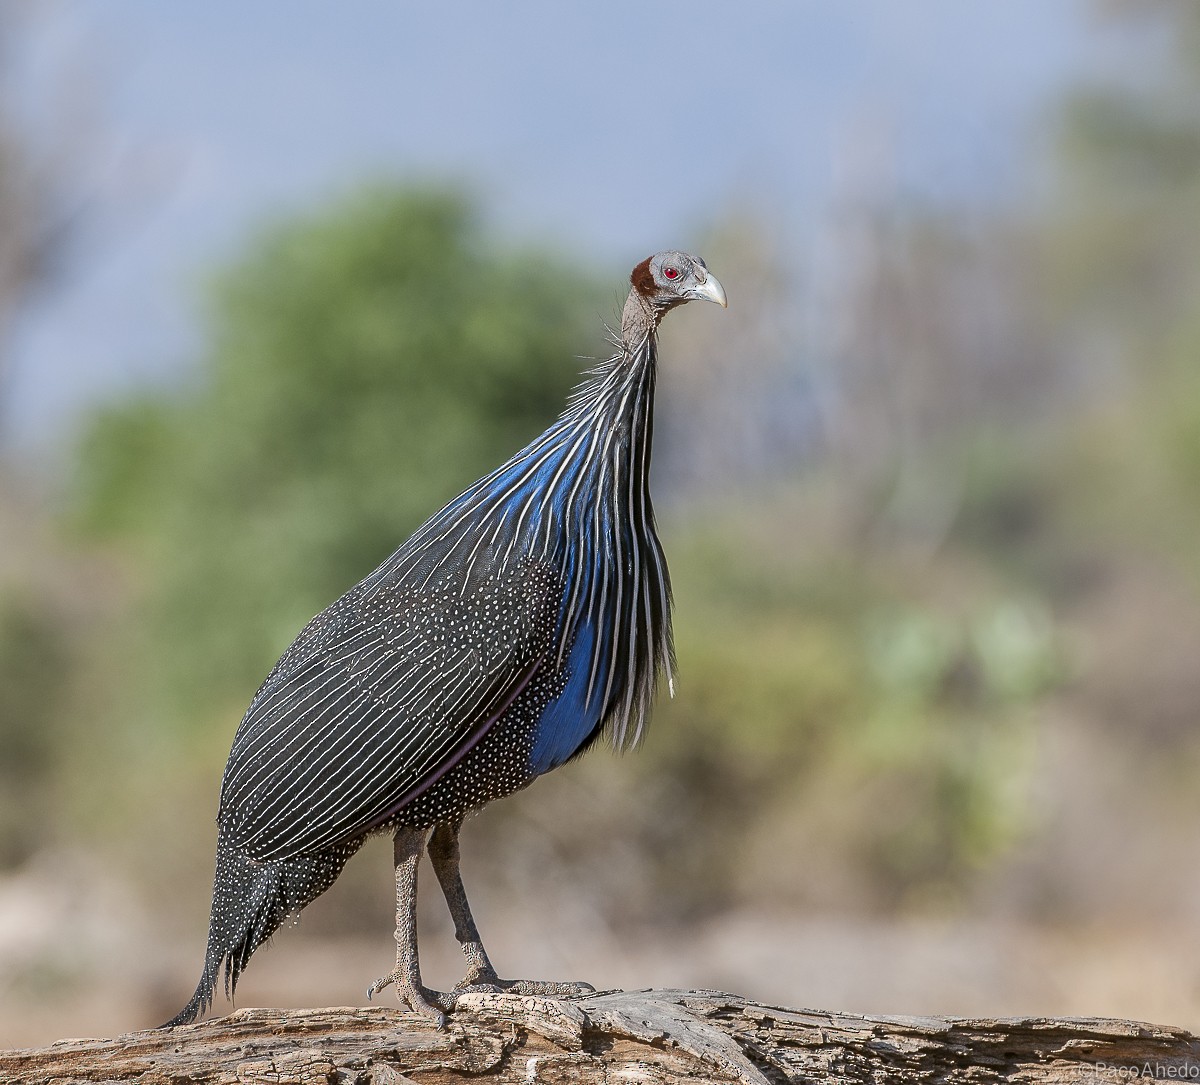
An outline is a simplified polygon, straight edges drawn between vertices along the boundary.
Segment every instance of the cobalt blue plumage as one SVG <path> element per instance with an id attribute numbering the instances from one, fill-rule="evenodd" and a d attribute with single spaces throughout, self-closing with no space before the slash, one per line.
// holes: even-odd
<path id="1" fill-rule="evenodd" d="M 371 987 L 372 994 L 393 983 L 413 1010 L 440 1015 L 465 987 L 508 987 L 533 993 L 568 994 L 587 985 L 500 981 L 488 960 L 467 905 L 458 868 L 457 834 L 465 814 L 522 787 L 586 749 L 607 727 L 617 748 L 635 743 L 642 733 L 659 675 L 671 671 L 670 585 L 649 491 L 658 323 L 665 311 L 694 298 L 725 303 L 724 292 L 699 259 L 668 251 L 635 267 L 614 356 L 587 377 L 549 430 L 437 513 L 382 565 L 309 623 L 259 688 L 236 734 L 222 784 L 212 915 L 204 971 L 192 1000 L 170 1025 L 189 1023 L 208 1007 L 222 966 L 228 994 L 254 951 L 282 922 L 329 887 L 368 834 L 390 829 L 394 835 L 397 884 L 397 968 Z M 416 863 L 426 844 L 468 961 L 468 976 L 448 995 L 421 986 L 415 936 Z"/>

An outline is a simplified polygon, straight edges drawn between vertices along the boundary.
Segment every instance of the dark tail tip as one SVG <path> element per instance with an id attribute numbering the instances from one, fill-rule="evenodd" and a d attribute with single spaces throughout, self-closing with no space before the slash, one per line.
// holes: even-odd
<path id="1" fill-rule="evenodd" d="M 334 882 L 352 849 L 341 849 L 266 863 L 255 863 L 219 839 L 210 926 L 203 974 L 189 1003 L 161 1029 L 192 1023 L 208 1009 L 213 1000 L 218 975 L 224 965 L 225 993 L 231 997 L 238 979 L 255 950 L 277 930 L 289 913 L 297 912 Z"/>
<path id="2" fill-rule="evenodd" d="M 226 988 L 230 989 L 253 949 L 257 914 L 271 897 L 274 880 L 270 868 L 257 868 L 244 857 L 240 856 L 219 839 L 218 843 L 210 923 L 203 971 L 192 998 L 182 1010 L 158 1028 L 171 1028 L 192 1023 L 212 1005 L 218 975 L 223 963 L 226 968 Z"/>
<path id="3" fill-rule="evenodd" d="M 168 1021 L 156 1027 L 160 1029 L 172 1028 L 193 1023 L 197 1018 L 205 1012 L 212 1000 L 212 983 L 206 983 L 208 977 L 206 973 L 191 1000 L 179 1013 Z"/>

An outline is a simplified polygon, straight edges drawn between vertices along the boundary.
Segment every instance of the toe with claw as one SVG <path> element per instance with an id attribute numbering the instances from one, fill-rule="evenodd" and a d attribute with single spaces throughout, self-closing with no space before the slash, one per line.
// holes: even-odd
<path id="1" fill-rule="evenodd" d="M 394 985 L 400 1000 L 408 1005 L 411 1010 L 433 1021 L 438 1029 L 444 1029 L 446 1022 L 446 1012 L 452 1009 L 457 996 L 453 993 L 448 994 L 428 988 L 397 970 L 375 980 L 367 990 L 367 999 L 371 1000 L 388 987 Z"/>

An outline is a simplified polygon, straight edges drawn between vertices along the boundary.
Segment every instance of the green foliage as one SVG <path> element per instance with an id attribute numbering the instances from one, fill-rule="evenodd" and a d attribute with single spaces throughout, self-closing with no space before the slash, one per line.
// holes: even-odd
<path id="1" fill-rule="evenodd" d="M 83 439 L 79 485 L 82 523 L 134 554 L 143 594 L 140 681 L 155 677 L 181 716 L 194 719 L 245 698 L 304 622 L 387 556 L 429 513 L 534 436 L 558 412 L 581 367 L 572 360 L 584 348 L 603 349 L 595 301 L 605 296 L 584 267 L 536 252 L 506 251 L 485 239 L 467 199 L 457 193 L 377 186 L 305 219 L 278 224 L 249 246 L 245 258 L 218 277 L 210 295 L 209 349 L 191 385 L 170 397 L 144 397 L 101 413 Z"/>
<path id="2" fill-rule="evenodd" d="M 47 783 L 57 750 L 53 724 L 62 708 L 63 678 L 68 669 L 68 651 L 65 636 L 54 616 L 36 599 L 12 594 L 0 596 L 0 869 L 16 864 L 43 842 L 48 818 Z"/>

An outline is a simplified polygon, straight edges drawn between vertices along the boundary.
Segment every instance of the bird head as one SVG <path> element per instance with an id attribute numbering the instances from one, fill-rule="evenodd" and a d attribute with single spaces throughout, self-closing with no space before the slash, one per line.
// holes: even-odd
<path id="1" fill-rule="evenodd" d="M 660 314 L 678 305 L 694 300 L 708 300 L 727 308 L 727 300 L 724 290 L 716 277 L 709 273 L 703 260 L 679 251 L 664 251 L 651 256 L 637 265 L 631 275 L 631 283 L 635 292 L 651 310 Z"/>

